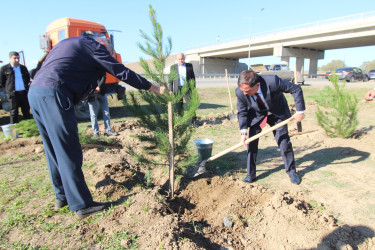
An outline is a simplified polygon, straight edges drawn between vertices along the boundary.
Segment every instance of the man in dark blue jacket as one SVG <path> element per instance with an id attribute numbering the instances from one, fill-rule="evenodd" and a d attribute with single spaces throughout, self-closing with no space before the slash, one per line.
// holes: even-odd
<path id="1" fill-rule="evenodd" d="M 18 110 L 20 106 L 21 108 L 24 119 L 30 119 L 30 107 L 28 102 L 27 93 L 29 87 L 30 79 L 30 75 L 26 66 L 20 64 L 20 57 L 18 52 L 13 51 L 9 53 L 9 57 L 10 63 L 1 67 L 0 72 L 0 87 L 5 87 L 5 91 L 10 105 L 10 124 L 18 123 Z"/>
<path id="2" fill-rule="evenodd" d="M 247 130 L 250 126 L 249 138 L 261 132 L 261 126 L 262 122 L 266 117 L 268 125 L 273 126 L 291 117 L 291 114 L 285 97 L 283 93 L 291 93 L 295 102 L 297 113 L 295 117 L 297 121 L 301 121 L 304 117 L 305 104 L 303 94 L 301 87 L 288 81 L 281 79 L 277 76 L 273 75 L 265 75 L 261 76 L 250 70 L 246 70 L 240 73 L 238 81 L 238 88 L 236 89 L 239 125 L 240 126 L 241 140 L 244 143 L 248 136 Z M 298 185 L 300 180 L 296 173 L 294 155 L 292 146 L 288 132 L 287 124 L 274 131 L 274 136 L 279 147 L 286 171 L 289 176 L 292 183 Z M 247 175 L 243 182 L 253 182 L 256 177 L 256 161 L 258 149 L 258 139 L 248 143 L 247 158 Z"/>
<path id="3" fill-rule="evenodd" d="M 158 87 L 152 84 L 144 78 L 136 74 L 114 59 L 109 52 L 111 45 L 109 41 L 105 42 L 101 39 L 100 43 L 89 37 L 73 37 L 59 42 L 50 52 L 43 63 L 41 68 L 36 74 L 30 87 L 28 96 L 33 115 L 43 140 L 49 171 L 56 197 L 56 207 L 60 208 L 67 205 L 71 211 L 76 211 L 76 216 L 80 219 L 107 208 L 110 204 L 94 202 L 90 192 L 86 184 L 81 167 L 83 159 L 81 146 L 79 142 L 77 122 L 74 111 L 74 105 L 91 93 L 97 86 L 97 80 L 106 72 L 138 89 L 148 90 L 158 94 L 164 91 L 164 87 Z"/>

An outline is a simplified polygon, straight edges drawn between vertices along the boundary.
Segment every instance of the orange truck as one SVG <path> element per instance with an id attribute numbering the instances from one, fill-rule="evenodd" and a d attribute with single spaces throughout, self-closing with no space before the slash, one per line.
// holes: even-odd
<path id="1" fill-rule="evenodd" d="M 106 28 L 101 24 L 89 21 L 83 20 L 64 17 L 56 20 L 49 24 L 46 29 L 46 34 L 40 36 L 40 47 L 45 51 L 49 51 L 60 41 L 72 37 L 89 35 L 95 38 L 98 37 L 104 37 L 110 40 L 114 48 L 114 38 L 113 34 L 109 34 Z M 106 80 L 106 86 L 109 93 L 117 93 L 118 99 L 122 99 L 125 93 L 125 87 L 119 84 L 120 81 L 115 77 L 107 73 Z M 89 118 L 88 105 L 86 101 L 76 105 L 76 114 L 77 118 L 81 119 L 85 119 Z M 118 62 L 122 63 L 121 55 L 114 50 L 112 55 Z M 95 106 L 99 108 L 99 104 Z"/>

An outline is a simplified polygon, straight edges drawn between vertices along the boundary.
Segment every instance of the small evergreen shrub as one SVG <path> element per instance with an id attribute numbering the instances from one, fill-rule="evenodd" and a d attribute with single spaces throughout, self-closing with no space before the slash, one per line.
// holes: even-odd
<path id="1" fill-rule="evenodd" d="M 328 136 L 333 137 L 338 137 L 347 138 L 352 136 L 358 124 L 357 116 L 358 110 L 358 100 L 356 96 L 345 90 L 346 81 L 344 80 L 340 86 L 339 81 L 339 76 L 335 74 L 331 75 L 333 76 L 329 76 L 330 81 L 333 85 L 333 87 L 326 86 L 320 93 L 319 97 L 317 101 L 319 105 L 316 114 L 317 119 L 318 123 L 325 131 Z"/>

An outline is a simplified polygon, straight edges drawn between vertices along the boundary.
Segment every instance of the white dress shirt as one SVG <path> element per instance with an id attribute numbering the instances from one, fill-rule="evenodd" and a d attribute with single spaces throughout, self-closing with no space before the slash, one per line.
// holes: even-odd
<path id="1" fill-rule="evenodd" d="M 185 64 L 183 65 L 178 65 L 179 81 L 179 86 L 183 86 L 186 80 L 186 66 Z"/>

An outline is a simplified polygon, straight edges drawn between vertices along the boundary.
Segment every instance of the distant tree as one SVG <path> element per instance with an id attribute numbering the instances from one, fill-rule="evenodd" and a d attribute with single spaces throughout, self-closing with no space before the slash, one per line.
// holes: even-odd
<path id="1" fill-rule="evenodd" d="M 345 65 L 344 61 L 340 60 L 332 60 L 332 61 L 328 63 L 329 64 L 323 66 L 318 69 L 321 71 L 333 71 L 337 69 L 338 68 L 344 67 Z"/>
<path id="2" fill-rule="evenodd" d="M 375 69 L 375 60 L 371 61 L 369 61 L 363 62 L 361 66 L 359 67 L 365 72 L 367 72 L 372 69 Z"/>
<path id="3" fill-rule="evenodd" d="M 124 104 L 129 111 L 140 119 L 142 126 L 146 127 L 153 131 L 152 133 L 142 134 L 136 136 L 142 141 L 144 151 L 140 154 L 136 154 L 130 147 L 129 150 L 133 157 L 147 166 L 164 165 L 169 162 L 170 170 L 170 194 L 173 198 L 174 169 L 174 165 L 179 173 L 184 173 L 187 166 L 196 164 L 198 160 L 197 156 L 191 156 L 186 151 L 187 146 L 194 130 L 192 126 L 192 119 L 196 111 L 200 104 L 197 90 L 194 87 L 194 81 L 192 80 L 185 84 L 181 90 L 176 94 L 169 94 L 167 90 L 163 95 L 157 95 L 148 91 L 139 91 L 141 99 L 133 92 L 128 92 L 130 97 L 124 100 Z M 141 65 L 145 73 L 146 78 L 150 79 L 154 82 L 167 86 L 168 82 L 171 82 L 178 77 L 176 70 L 171 71 L 169 75 L 164 74 L 166 59 L 171 54 L 172 42 L 168 36 L 168 44 L 164 46 L 162 27 L 157 21 L 155 12 L 150 4 L 149 9 L 149 14 L 153 27 L 152 37 L 140 30 L 141 36 L 144 40 L 144 44 L 138 43 L 139 48 L 147 55 L 153 58 L 150 65 L 142 58 L 140 58 Z M 190 100 L 189 105 L 184 106 L 184 113 L 173 112 L 173 106 L 180 102 L 190 88 L 190 92 L 189 96 Z"/>
<path id="4" fill-rule="evenodd" d="M 358 124 L 357 116 L 358 110 L 358 101 L 357 97 L 344 89 L 345 87 L 346 81 L 344 80 L 342 85 L 339 85 L 339 76 L 335 74 L 336 75 L 329 76 L 330 81 L 333 85 L 333 88 L 326 86 L 318 95 L 317 101 L 319 105 L 316 114 L 317 119 L 318 123 L 325 131 L 328 136 L 333 137 L 338 137 L 347 138 L 352 136 Z"/>

